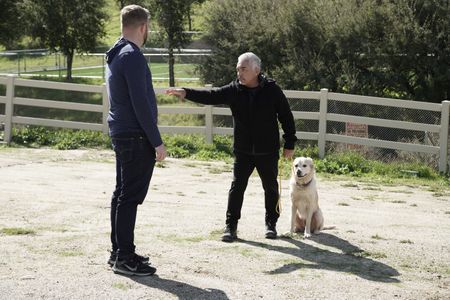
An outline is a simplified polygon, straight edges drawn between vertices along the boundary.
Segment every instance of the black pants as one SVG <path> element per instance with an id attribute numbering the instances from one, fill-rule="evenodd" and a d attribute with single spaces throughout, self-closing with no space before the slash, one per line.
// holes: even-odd
<path id="1" fill-rule="evenodd" d="M 134 237 L 134 232 L 137 210 L 137 206 L 143 203 L 147 193 L 155 164 L 155 150 L 144 135 L 130 133 L 112 137 L 112 142 L 116 157 L 116 185 L 111 202 L 111 236 L 112 250 L 117 252 L 118 259 L 127 259 L 135 252 Z"/>
<path id="2" fill-rule="evenodd" d="M 228 204 L 226 216 L 226 224 L 233 227 L 237 226 L 237 223 L 241 216 L 241 211 L 244 195 L 248 182 L 250 176 L 255 168 L 260 176 L 265 194 L 265 211 L 266 209 L 265 220 L 266 224 L 276 224 L 280 214 L 276 212 L 276 208 L 279 196 L 277 179 L 278 173 L 278 161 L 279 157 L 278 153 L 266 155 L 252 155 L 236 152 L 233 171 L 233 180 L 229 191 Z"/>

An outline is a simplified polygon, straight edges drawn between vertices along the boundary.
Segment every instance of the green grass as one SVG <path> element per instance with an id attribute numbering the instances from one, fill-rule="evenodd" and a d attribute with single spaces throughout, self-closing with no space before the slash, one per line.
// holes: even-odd
<path id="1" fill-rule="evenodd" d="M 81 251 L 71 250 L 66 250 L 58 252 L 58 255 L 62 257 L 71 257 L 82 256 L 85 254 Z"/>
<path id="2" fill-rule="evenodd" d="M 354 257 L 369 258 L 379 259 L 382 258 L 387 258 L 387 256 L 385 253 L 379 252 L 371 252 L 363 250 L 359 250 L 357 251 L 344 253 L 347 255 L 354 256 Z"/>
<path id="3" fill-rule="evenodd" d="M 126 291 L 130 289 L 130 286 L 128 284 L 122 283 L 114 283 L 113 282 L 112 287 L 120 290 Z"/>
<path id="4" fill-rule="evenodd" d="M 2 228 L 0 231 L 2 234 L 11 236 L 14 235 L 35 235 L 36 233 L 36 231 L 31 229 L 21 228 L 13 227 L 9 227 L 11 228 Z"/>
<path id="5" fill-rule="evenodd" d="M 394 200 L 389 202 L 397 204 L 403 204 L 407 202 L 403 200 Z"/>
<path id="6" fill-rule="evenodd" d="M 340 186 L 345 187 L 351 187 L 358 188 L 359 186 L 358 184 L 352 183 L 345 183 Z"/>
<path id="7" fill-rule="evenodd" d="M 412 242 L 412 241 L 408 239 L 409 240 L 400 240 L 400 243 L 405 244 L 414 244 L 414 242 Z"/>
<path id="8" fill-rule="evenodd" d="M 261 257 L 261 254 L 256 253 L 256 252 L 251 249 L 240 247 L 238 247 L 238 253 L 245 257 L 249 258 L 252 257 Z"/>
<path id="9" fill-rule="evenodd" d="M 217 230 L 210 231 L 209 236 L 209 238 L 215 240 L 223 234 L 223 229 L 215 229 Z"/>
<path id="10" fill-rule="evenodd" d="M 72 73 L 73 76 L 94 76 L 103 77 L 105 70 L 102 64 L 102 59 L 95 64 L 96 65 L 91 66 L 84 64 L 83 66 L 75 67 L 73 68 Z M 175 64 L 174 66 L 175 78 L 192 78 L 197 77 L 195 70 L 196 64 Z M 150 63 L 149 67 L 152 73 L 152 76 L 157 79 L 160 78 L 169 78 L 168 64 L 164 63 Z M 42 76 L 46 76 L 50 75 L 54 76 L 59 75 L 65 76 L 66 70 L 43 70 L 41 71 L 36 71 L 22 72 L 22 74 L 30 73 Z"/>
<path id="11" fill-rule="evenodd" d="M 232 172 L 232 167 L 229 165 L 224 165 L 226 166 L 218 167 L 214 167 L 208 168 L 209 173 L 211 174 L 215 174 L 228 173 Z"/>
<path id="12" fill-rule="evenodd" d="M 47 55 L 31 55 L 21 56 L 19 61 L 17 56 L 6 57 L 4 56 L 0 56 L 0 72 L 4 73 L 7 72 L 18 72 L 20 67 L 20 73 L 33 73 L 37 71 L 58 69 L 58 66 L 65 67 L 64 56 L 57 54 L 49 54 Z M 102 66 L 104 61 L 104 56 L 95 56 L 79 54 L 74 55 L 73 68 L 97 66 Z M 65 75 L 65 71 L 62 71 L 62 75 Z M 58 71 L 53 74 L 59 74 Z"/>
<path id="13" fill-rule="evenodd" d="M 387 240 L 387 239 L 382 237 L 377 234 L 370 237 L 373 239 L 380 240 Z"/>
<path id="14" fill-rule="evenodd" d="M 202 236 L 194 236 L 188 237 L 180 236 L 175 234 L 171 234 L 169 235 L 158 235 L 158 238 L 162 240 L 167 242 L 184 243 L 198 243 L 204 241 L 208 239 L 208 237 Z"/>

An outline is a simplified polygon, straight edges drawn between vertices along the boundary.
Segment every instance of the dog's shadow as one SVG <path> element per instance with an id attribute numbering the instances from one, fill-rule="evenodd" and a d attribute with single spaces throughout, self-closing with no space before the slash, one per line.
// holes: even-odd
<path id="1" fill-rule="evenodd" d="M 296 248 L 271 245 L 261 242 L 257 242 L 239 239 L 242 243 L 257 247 L 261 247 L 269 250 L 291 255 L 312 263 L 289 263 L 266 273 L 271 274 L 278 274 L 289 273 L 302 268 L 321 269 L 349 273 L 356 275 L 367 280 L 390 283 L 396 283 L 401 282 L 395 277 L 400 275 L 397 270 L 383 263 L 382 263 L 363 256 L 367 253 L 358 247 L 340 238 L 330 234 L 322 233 L 312 237 L 311 240 L 323 245 L 336 248 L 342 251 L 342 253 L 338 253 L 316 247 L 295 239 L 285 238 L 281 239 L 296 246 Z"/>
<path id="2" fill-rule="evenodd" d="M 174 295 L 180 299 L 210 299 L 227 300 L 229 299 L 225 292 L 221 290 L 217 289 L 205 289 L 194 286 L 189 284 L 174 280 L 166 279 L 162 278 L 157 275 L 141 277 L 121 275 L 129 278 L 138 283 L 146 286 L 164 291 Z"/>

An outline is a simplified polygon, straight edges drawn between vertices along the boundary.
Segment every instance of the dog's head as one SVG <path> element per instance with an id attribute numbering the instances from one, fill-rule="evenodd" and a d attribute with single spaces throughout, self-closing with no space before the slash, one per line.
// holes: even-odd
<path id="1" fill-rule="evenodd" d="M 293 162 L 292 171 L 292 175 L 294 179 L 295 177 L 296 182 L 300 184 L 305 184 L 311 181 L 315 173 L 313 160 L 309 157 L 297 157 Z"/>

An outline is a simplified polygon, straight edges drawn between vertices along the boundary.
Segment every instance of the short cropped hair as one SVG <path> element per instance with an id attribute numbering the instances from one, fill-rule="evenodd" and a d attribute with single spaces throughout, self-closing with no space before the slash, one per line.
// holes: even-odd
<path id="1" fill-rule="evenodd" d="M 123 7 L 123 8 L 120 15 L 122 27 L 137 27 L 143 24 L 147 23 L 150 15 L 148 10 L 138 5 L 130 5 Z"/>
<path id="2" fill-rule="evenodd" d="M 248 61 L 254 70 L 257 69 L 261 70 L 261 59 L 252 52 L 248 52 L 241 54 L 238 58 L 238 62 L 244 61 Z"/>

